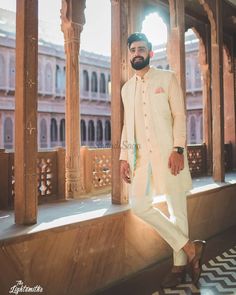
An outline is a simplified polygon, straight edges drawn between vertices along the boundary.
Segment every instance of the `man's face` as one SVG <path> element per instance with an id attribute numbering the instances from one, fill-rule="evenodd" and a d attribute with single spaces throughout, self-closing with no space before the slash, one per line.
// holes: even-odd
<path id="1" fill-rule="evenodd" d="M 136 41 L 131 44 L 129 50 L 130 57 L 130 61 L 132 66 L 135 70 L 140 70 L 144 68 L 148 65 L 149 65 L 150 58 L 149 54 L 149 50 L 145 41 Z"/>

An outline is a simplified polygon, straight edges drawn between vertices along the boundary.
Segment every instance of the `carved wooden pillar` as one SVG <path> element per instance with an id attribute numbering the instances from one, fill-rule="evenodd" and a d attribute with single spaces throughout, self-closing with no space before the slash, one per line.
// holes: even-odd
<path id="1" fill-rule="evenodd" d="M 170 33 L 167 47 L 168 55 L 168 59 L 171 67 L 175 72 L 178 80 L 182 88 L 185 97 L 186 88 L 185 67 L 185 12 L 184 1 L 180 0 L 169 0 L 170 16 Z"/>
<path id="2" fill-rule="evenodd" d="M 211 78 L 210 77 L 210 71 L 209 64 L 202 64 L 201 67 L 203 82 L 203 141 L 206 145 L 207 151 L 207 172 L 210 176 L 212 173 L 212 119 L 212 105 L 211 101 L 210 82 Z"/>
<path id="3" fill-rule="evenodd" d="M 111 0 L 111 20 L 112 20 L 111 37 L 111 106 L 112 148 L 112 203 L 117 204 L 128 203 L 127 186 L 120 178 L 120 165 L 119 161 L 120 149 L 120 143 L 123 121 L 123 109 L 121 97 L 121 88 L 125 81 L 127 81 L 129 69 L 128 59 L 127 40 L 129 32 L 128 25 L 129 0 Z"/>
<path id="4" fill-rule="evenodd" d="M 15 222 L 18 224 L 33 224 L 37 222 L 37 136 L 37 93 L 38 39 L 38 0 L 18 0 L 16 12 L 16 77 L 15 122 L 15 199 L 14 203 L 15 211 Z"/>
<path id="5" fill-rule="evenodd" d="M 197 31 L 195 32 L 199 39 L 199 61 L 203 80 L 202 86 L 203 108 L 203 141 L 206 145 L 207 151 L 207 173 L 212 176 L 212 113 L 211 92 L 211 88 L 210 90 L 211 84 L 210 61 L 210 53 L 209 55 L 210 49 L 210 28 L 206 25 L 200 25 L 196 27 Z"/>
<path id="6" fill-rule="evenodd" d="M 62 22 L 61 27 L 64 34 L 66 59 L 66 119 L 65 123 L 66 127 L 66 154 L 65 158 L 66 180 L 66 198 L 73 198 L 79 195 L 80 190 L 79 167 L 80 143 L 80 107 L 79 84 L 79 58 L 80 36 L 85 20 L 84 14 L 85 4 L 85 0 L 62 0 L 61 18 Z"/>

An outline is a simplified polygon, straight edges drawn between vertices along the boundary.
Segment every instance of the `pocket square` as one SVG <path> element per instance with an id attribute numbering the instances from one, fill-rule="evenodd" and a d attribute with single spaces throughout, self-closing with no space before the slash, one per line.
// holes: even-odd
<path id="1" fill-rule="evenodd" d="M 159 87 L 155 89 L 155 94 L 164 93 L 165 92 L 163 88 L 161 87 Z"/>

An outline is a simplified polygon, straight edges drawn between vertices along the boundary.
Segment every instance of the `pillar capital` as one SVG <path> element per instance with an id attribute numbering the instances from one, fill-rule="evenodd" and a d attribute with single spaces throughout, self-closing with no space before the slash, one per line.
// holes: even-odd
<path id="1" fill-rule="evenodd" d="M 79 53 L 80 41 L 80 35 L 83 29 L 83 25 L 85 24 L 85 18 L 84 14 L 85 4 L 85 0 L 81 0 L 76 2 L 72 0 L 62 0 L 61 17 L 61 29 L 64 34 L 65 53 L 68 54 L 68 53 L 77 55 Z M 80 5 L 77 4 L 79 3 Z"/>

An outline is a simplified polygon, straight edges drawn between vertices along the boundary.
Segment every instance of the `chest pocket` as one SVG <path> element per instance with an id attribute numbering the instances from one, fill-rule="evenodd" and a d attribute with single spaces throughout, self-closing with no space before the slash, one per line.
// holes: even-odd
<path id="1" fill-rule="evenodd" d="M 170 118 L 171 116 L 171 111 L 170 109 L 168 97 L 166 93 L 161 93 L 155 94 L 157 93 L 152 93 L 150 96 L 150 103 L 151 109 L 153 113 L 159 116 L 164 117 Z"/>

